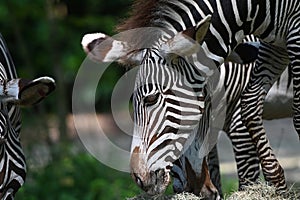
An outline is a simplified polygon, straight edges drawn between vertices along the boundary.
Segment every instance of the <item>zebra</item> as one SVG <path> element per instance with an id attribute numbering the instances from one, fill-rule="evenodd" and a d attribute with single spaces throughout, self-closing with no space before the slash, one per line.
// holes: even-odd
<path id="1" fill-rule="evenodd" d="M 224 84 L 226 91 L 227 106 L 226 115 L 226 121 L 223 130 L 231 140 L 233 147 L 240 144 L 239 140 L 243 140 L 243 147 L 239 149 L 233 148 L 234 151 L 237 168 L 239 184 L 239 189 L 242 190 L 246 185 L 254 183 L 258 180 L 260 174 L 259 161 L 256 152 L 255 147 L 252 142 L 249 134 L 246 128 L 241 121 L 241 109 L 240 94 L 245 88 L 250 78 L 251 72 L 255 65 L 255 63 L 243 64 L 230 63 L 224 63 L 220 68 L 221 73 L 220 81 Z M 266 100 L 268 107 L 264 111 L 264 119 L 275 119 L 287 117 L 292 117 L 291 107 L 291 79 L 289 70 L 286 70 L 284 76 L 287 76 L 287 80 L 278 80 L 273 89 L 278 92 L 279 88 L 285 92 L 285 98 L 286 102 L 282 103 L 282 98 L 280 102 L 274 100 L 274 98 L 281 98 L 283 96 L 276 97 L 275 94 L 270 94 Z M 195 158 L 191 157 L 190 152 L 186 152 L 175 162 L 172 169 L 173 183 L 173 190 L 178 193 L 185 191 L 189 191 L 197 194 L 196 190 L 201 187 L 200 183 L 194 186 L 193 178 L 190 177 L 190 174 L 195 174 L 195 172 L 203 170 L 199 165 L 197 170 L 191 167 L 189 162 Z M 220 173 L 218 155 L 216 147 L 209 153 L 208 158 L 209 172 L 213 182 L 222 197 L 222 193 L 220 181 Z M 278 108 L 279 105 L 288 111 L 285 113 L 281 113 L 273 114 L 273 110 Z M 258 39 L 251 37 L 247 37 L 246 40 L 254 41 Z M 236 87 L 236 83 L 239 83 L 239 87 Z"/>
<path id="2" fill-rule="evenodd" d="M 201 187 L 203 187 L 203 190 L 207 190 L 204 192 L 209 194 L 203 194 L 206 195 L 210 195 L 217 198 L 217 192 L 215 187 L 213 186 L 218 184 L 219 180 L 217 180 L 213 181 L 213 185 L 212 183 L 209 177 L 210 177 L 208 172 L 206 160 L 204 158 L 204 162 L 200 165 L 203 166 L 199 171 L 203 170 L 200 177 L 194 177 L 199 180 L 195 182 L 195 187 L 189 189 L 184 191 L 191 191 L 196 194 L 199 195 Z M 148 102 L 145 104 L 147 104 L 151 105 L 151 101 L 156 98 L 155 94 L 154 96 L 148 96 L 150 97 L 143 100 Z M 150 69 L 146 69 L 149 71 L 141 71 L 140 74 L 143 79 L 142 74 L 150 74 L 150 72 L 154 70 L 152 68 Z M 198 81 L 199 82 L 198 84 L 194 83 L 196 85 L 193 87 L 199 87 L 200 84 L 200 88 L 201 89 L 197 88 L 198 90 L 203 89 L 203 83 Z M 194 69 L 195 73 L 197 72 L 199 76 L 196 80 L 200 79 L 201 80 L 205 80 L 199 73 L 196 69 Z M 172 75 L 173 78 L 178 77 L 183 75 L 177 73 L 176 75 Z M 199 183 L 200 180 L 201 181 L 202 177 L 206 177 L 205 182 Z M 167 73 L 175 73 L 180 70 L 174 70 L 176 71 L 170 70 L 172 71 Z M 140 160 L 138 159 L 133 158 L 132 157 L 131 162 L 135 162 L 135 160 Z M 191 107 L 191 105 L 187 104 L 185 109 L 187 109 Z M 191 130 L 187 130 L 188 134 L 190 131 L 191 133 L 193 128 L 189 129 Z M 156 76 L 157 76 L 162 72 L 156 72 Z M 175 189 L 176 193 L 180 191 L 180 189 Z M 138 104 L 142 103 L 140 101 L 136 101 L 137 105 Z M 143 84 L 137 84 L 136 88 L 140 88 L 138 86 Z M 197 139 L 194 141 L 202 141 L 202 139 Z M 184 97 L 188 99 L 192 99 L 192 97 Z M 144 96 L 142 95 L 138 95 L 138 91 L 136 94 L 138 96 Z M 148 85 L 144 87 L 153 87 Z M 90 46 L 93 46 L 93 44 L 89 43 Z M 221 191 L 219 186 L 218 189 L 218 191 Z M 139 184 L 140 180 L 137 180 L 138 184 Z M 189 73 L 194 74 L 190 72 L 185 72 L 185 73 Z M 196 166 L 191 166 L 192 169 Z M 200 186 L 198 188 L 198 184 L 202 185 Z M 146 51 L 150 53 L 148 49 Z M 181 62 L 184 62 L 183 58 Z M 144 58 L 142 58 L 146 60 L 148 59 Z M 206 118 L 208 117 L 204 117 L 202 119 Z M 150 62 L 154 62 L 156 61 L 152 61 Z M 162 85 L 164 84 L 160 84 L 158 85 Z M 200 164 L 201 162 L 199 158 Z M 174 67 L 179 67 L 177 66 L 176 66 Z M 191 75 L 190 75 L 188 76 L 193 76 Z M 143 82 L 143 81 L 144 80 L 140 81 Z M 173 80 L 171 81 L 173 81 L 177 81 Z M 206 112 L 205 112 L 203 113 L 208 113 Z M 174 93 L 173 89 L 172 90 Z M 138 117 L 137 115 L 136 118 Z M 176 166 L 176 161 L 175 164 Z M 143 185 L 142 188 L 144 187 Z"/>
<path id="3" fill-rule="evenodd" d="M 234 148 L 239 180 L 239 189 L 241 190 L 245 186 L 249 184 L 254 183 L 258 180 L 260 172 L 259 167 L 259 162 L 254 145 L 252 144 L 250 136 L 246 128 L 241 122 L 240 94 L 245 88 L 250 78 L 251 72 L 256 63 L 242 64 L 227 62 L 220 66 L 220 81 L 224 84 L 226 91 L 227 108 L 226 113 L 226 119 L 227 121 L 223 129 L 227 134 L 234 146 L 239 145 L 241 138 L 243 141 L 243 148 L 239 149 Z M 208 169 L 202 166 L 198 166 L 198 169 L 193 169 L 189 161 L 196 158 L 191 158 L 190 152 L 183 154 L 179 159 L 175 161 L 171 172 L 174 179 L 173 182 L 173 188 L 176 193 L 187 191 L 191 192 L 195 194 L 199 194 L 199 188 L 201 188 L 203 183 L 194 181 L 201 178 L 205 180 L 206 176 L 205 172 L 200 175 L 204 177 L 196 177 L 196 172 L 208 170 L 213 183 L 222 197 L 222 193 L 220 177 L 219 160 L 216 145 L 209 153 L 207 160 Z M 289 101 L 282 103 L 282 99 L 280 102 L 274 102 L 273 98 L 281 98 L 282 96 L 278 97 L 274 94 L 269 95 L 270 100 L 264 103 L 268 103 L 269 108 L 264 111 L 264 119 L 275 119 L 287 117 L 292 117 L 290 97 L 291 83 L 290 71 L 286 69 L 285 77 L 286 75 L 288 80 L 282 82 L 279 77 L 277 84 L 274 84 L 274 90 L 285 90 L 285 100 Z M 276 113 L 274 116 L 273 109 L 279 105 L 288 111 L 284 113 Z M 258 39 L 252 35 L 245 38 L 244 42 L 258 42 Z M 239 87 L 236 87 L 236 83 L 239 83 Z M 250 48 L 246 53 L 249 53 Z M 252 51 L 256 51 L 254 48 Z"/>
<path id="4" fill-rule="evenodd" d="M 16 193 L 23 184 L 24 184 L 26 176 L 26 165 L 25 158 L 20 141 L 21 119 L 21 112 L 20 107 L 32 105 L 38 103 L 51 93 L 55 88 L 55 81 L 49 77 L 41 77 L 33 80 L 29 80 L 22 78 L 18 78 L 15 67 L 3 37 L 0 33 L 0 110 L 0 175 L 0 198 L 4 200 L 13 199 Z"/>
<path id="5" fill-rule="evenodd" d="M 298 38 L 295 33 L 299 33 L 298 24 L 299 6 L 298 1 L 286 0 L 281 1 L 277 0 L 249 0 L 245 1 L 231 0 L 213 0 L 209 1 L 191 0 L 172 0 L 168 1 L 161 0 L 151 1 L 136 1 L 130 17 L 119 27 L 119 31 L 143 27 L 158 27 L 165 28 L 172 32 L 173 36 L 162 37 L 153 44 L 153 53 L 148 50 L 133 51 L 130 42 L 143 43 L 147 35 L 135 35 L 127 42 L 110 39 L 110 47 L 103 49 L 97 48 L 97 44 L 110 37 L 103 34 L 93 35 L 83 38 L 84 47 L 91 57 L 99 61 L 116 61 L 127 64 L 139 63 L 146 68 L 152 60 L 158 66 L 163 68 L 172 58 L 172 53 L 189 56 L 196 52 L 200 47 L 204 49 L 205 55 L 199 60 L 211 59 L 218 68 L 246 36 L 252 34 L 260 38 L 261 43 L 255 69 L 251 73 L 252 78 L 241 96 L 241 109 L 242 119 L 252 139 L 262 167 L 265 179 L 277 187 L 277 191 L 285 191 L 287 187 L 283 170 L 275 156 L 263 129 L 262 123 L 256 128 L 256 122 L 262 122 L 262 103 L 266 92 L 290 62 L 292 66 L 292 72 L 294 83 L 294 98 L 295 122 L 299 112 L 296 107 L 298 86 L 297 77 L 297 54 L 295 50 L 298 46 L 296 42 Z M 141 156 L 133 163 L 137 165 L 133 167 L 132 172 L 137 183 L 145 189 L 157 193 L 164 191 L 150 182 L 158 180 L 157 173 L 148 174 L 144 171 L 138 175 L 140 171 L 149 161 Z M 151 100 L 150 106 L 161 103 L 161 98 L 164 94 L 157 88 L 151 90 L 146 87 L 137 101 Z M 165 175 L 169 172 L 171 163 L 165 160 L 160 167 L 150 171 L 158 171 L 163 170 Z M 163 189 L 169 180 L 168 175 L 158 181 Z M 144 145 L 149 143 L 152 139 L 152 144 L 163 144 L 164 140 L 156 143 L 151 137 L 145 137 Z M 143 116 L 141 107 L 145 104 L 140 103 L 135 111 Z M 183 69 L 192 68 L 189 64 L 180 60 Z M 133 148 L 133 153 L 143 151 L 146 149 Z M 197 43 L 192 44 L 188 37 L 194 39 Z M 249 99 L 247 94 L 255 94 L 256 96 Z M 135 129 L 134 134 L 138 132 L 145 130 Z M 199 102 L 204 102 L 205 98 L 199 98 Z M 169 151 L 169 147 L 165 147 L 165 151 Z M 137 117 L 137 121 L 142 120 Z M 246 111 L 252 110 L 252 113 Z"/>

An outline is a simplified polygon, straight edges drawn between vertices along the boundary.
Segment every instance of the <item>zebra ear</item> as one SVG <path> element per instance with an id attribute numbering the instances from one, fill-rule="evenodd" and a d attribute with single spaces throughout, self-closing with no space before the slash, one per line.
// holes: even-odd
<path id="1" fill-rule="evenodd" d="M 203 19 L 195 26 L 178 33 L 172 38 L 168 41 L 162 45 L 162 51 L 167 54 L 176 54 L 182 56 L 189 56 L 195 53 L 199 50 L 201 44 L 209 28 L 209 26 L 211 22 L 211 15 L 208 15 Z"/>
<path id="2" fill-rule="evenodd" d="M 42 77 L 32 80 L 28 80 L 20 78 L 21 79 L 13 79 L 7 82 L 3 82 L 0 86 L 0 95 L 1 101 L 7 102 L 20 105 L 22 106 L 26 106 L 33 105 L 38 103 L 51 93 L 55 88 L 55 82 L 52 78 L 48 77 Z"/>
<path id="3" fill-rule="evenodd" d="M 127 42 L 121 41 L 116 40 L 102 33 L 91 33 L 93 34 L 88 34 L 84 35 L 84 36 L 81 43 L 84 50 L 88 55 L 91 59 L 97 62 L 112 62 L 116 61 L 122 64 L 128 65 L 132 65 L 139 64 L 142 59 L 141 56 L 141 52 L 139 51 L 131 51 L 130 46 Z"/>
<path id="4" fill-rule="evenodd" d="M 192 38 L 195 40 L 199 43 L 203 43 L 202 42 L 208 30 L 211 23 L 211 15 L 208 15 L 196 25 L 195 30 L 195 36 Z"/>
<path id="5" fill-rule="evenodd" d="M 53 79 L 49 77 L 41 77 L 36 79 L 28 81 L 23 79 L 20 79 L 19 83 L 18 104 L 19 104 L 23 106 L 34 105 L 38 103 L 48 96 L 48 95 L 54 91 L 56 87 L 54 79 Z"/>
<path id="6" fill-rule="evenodd" d="M 239 64 L 248 64 L 253 62 L 257 59 L 258 55 L 259 48 L 260 44 L 259 42 L 246 42 L 238 45 L 227 58 L 226 60 L 227 62 L 231 62 Z"/>

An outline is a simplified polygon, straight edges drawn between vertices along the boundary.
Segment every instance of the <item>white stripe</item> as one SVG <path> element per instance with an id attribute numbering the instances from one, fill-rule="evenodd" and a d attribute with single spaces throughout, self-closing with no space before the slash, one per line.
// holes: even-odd
<path id="1" fill-rule="evenodd" d="M 194 25 L 195 27 L 196 23 L 192 14 L 189 8 L 184 4 L 179 1 L 167 1 L 170 3 L 177 6 L 185 11 L 185 12 L 188 16 L 188 17 L 191 21 L 193 27 Z"/>
<path id="2" fill-rule="evenodd" d="M 215 26 L 211 25 L 210 28 L 211 33 L 217 38 L 219 43 L 224 51 L 227 52 L 228 50 L 228 49 L 225 43 L 224 42 L 223 38 L 220 34 L 214 27 Z"/>
<path id="3" fill-rule="evenodd" d="M 197 13 L 199 13 L 202 18 L 205 18 L 207 16 L 205 14 L 196 2 L 192 0 L 182 0 L 192 5 L 197 11 Z M 211 5 L 207 5 L 209 6 Z M 208 7 L 210 8 L 212 7 Z M 212 13 L 212 10 L 211 11 Z"/>
<path id="4" fill-rule="evenodd" d="M 239 25 L 237 26 L 241 26 L 243 23 L 241 19 L 240 18 L 239 12 L 237 6 L 237 1 L 233 0 L 234 1 L 231 1 L 235 17 L 236 21 L 236 23 Z"/>
<path id="5" fill-rule="evenodd" d="M 224 15 L 222 6 L 220 2 L 220 0 L 216 0 L 217 5 L 218 13 L 223 24 L 226 28 L 227 31 L 229 35 L 229 40 L 231 40 L 232 36 L 231 28 L 230 27 L 226 20 L 225 15 Z M 225 45 L 225 50 L 227 53 L 227 49 Z M 222 47 L 224 48 L 223 45 Z M 230 42 L 231 44 L 231 41 Z"/>
<path id="6" fill-rule="evenodd" d="M 224 62 L 224 58 L 217 55 L 211 52 L 208 48 L 205 42 L 202 44 L 202 47 L 207 57 L 212 59 L 220 63 L 223 63 Z M 200 62 L 199 65 L 202 65 L 203 66 Z"/>
<path id="7" fill-rule="evenodd" d="M 204 0 L 202 1 L 206 4 L 209 9 L 212 14 L 214 11 L 211 5 L 210 6 L 210 2 L 208 0 Z"/>

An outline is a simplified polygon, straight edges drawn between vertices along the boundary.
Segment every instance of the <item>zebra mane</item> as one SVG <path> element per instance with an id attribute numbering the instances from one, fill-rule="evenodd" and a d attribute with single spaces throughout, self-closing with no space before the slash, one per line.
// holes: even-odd
<path id="1" fill-rule="evenodd" d="M 146 1 L 142 0 L 135 0 L 129 13 L 129 17 L 116 27 L 119 32 L 128 30 L 136 28 L 146 27 L 153 26 L 154 17 L 157 10 L 161 1 L 164 1 L 162 0 L 150 0 Z"/>
<path id="2" fill-rule="evenodd" d="M 191 5 L 195 4 L 194 0 L 187 0 L 183 1 L 175 0 L 146 0 L 148 1 L 140 0 L 135 0 L 130 12 L 129 13 L 129 17 L 117 26 L 117 31 L 119 32 L 137 28 L 148 27 L 152 27 L 165 28 L 173 31 L 178 32 L 182 31 L 192 26 L 194 26 L 197 24 L 190 23 L 186 24 L 183 20 L 185 17 L 184 13 L 180 8 L 184 6 L 186 3 L 190 3 Z M 211 10 L 209 11 L 204 11 L 202 17 L 198 16 L 196 21 L 199 21 L 207 15 L 211 14 Z M 185 24 L 184 27 L 181 25 Z"/>

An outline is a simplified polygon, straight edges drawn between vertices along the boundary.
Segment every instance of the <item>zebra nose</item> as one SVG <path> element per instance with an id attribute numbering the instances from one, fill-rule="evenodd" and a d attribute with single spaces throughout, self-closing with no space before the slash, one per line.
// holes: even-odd
<path id="1" fill-rule="evenodd" d="M 164 169 L 160 169 L 155 171 L 157 177 L 161 177 L 165 175 L 165 170 Z"/>
<path id="2" fill-rule="evenodd" d="M 152 180 L 151 182 L 154 184 L 160 184 L 164 182 L 165 176 L 165 170 L 163 169 L 159 169 L 155 171 L 151 171 L 150 174 L 150 176 Z"/>
<path id="3" fill-rule="evenodd" d="M 144 186 L 142 180 L 138 175 L 139 174 L 133 173 L 132 176 L 137 184 L 140 188 L 144 189 Z"/>
<path id="4" fill-rule="evenodd" d="M 148 187 L 144 187 L 144 190 L 150 195 L 155 195 L 162 194 L 166 189 L 169 183 L 169 179 L 168 174 L 165 170 L 166 169 L 158 169 L 158 170 L 150 172 L 150 181 Z"/>

